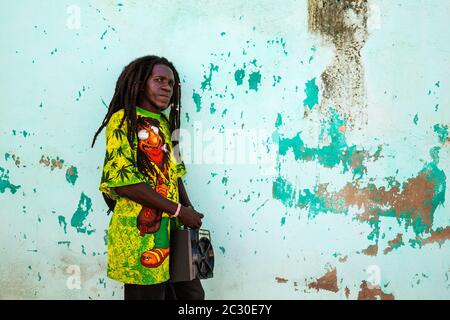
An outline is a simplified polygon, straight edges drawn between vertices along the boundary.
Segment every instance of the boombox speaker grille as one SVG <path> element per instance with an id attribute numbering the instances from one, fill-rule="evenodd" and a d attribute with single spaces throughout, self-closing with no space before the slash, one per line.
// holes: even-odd
<path id="1" fill-rule="evenodd" d="M 208 230 L 200 229 L 185 229 L 183 230 L 176 230 L 171 232 L 170 272 L 171 280 L 172 282 L 189 281 L 197 278 L 202 279 L 213 278 L 214 261 L 214 253 L 211 242 L 210 233 Z"/>

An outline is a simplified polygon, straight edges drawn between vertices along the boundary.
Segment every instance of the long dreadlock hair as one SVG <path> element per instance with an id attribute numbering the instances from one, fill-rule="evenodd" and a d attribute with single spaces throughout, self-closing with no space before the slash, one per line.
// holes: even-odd
<path id="1" fill-rule="evenodd" d="M 125 66 L 116 83 L 115 91 L 108 108 L 106 115 L 94 136 L 91 147 L 92 149 L 97 137 L 100 133 L 107 125 L 111 117 L 117 110 L 124 109 L 125 113 L 119 125 L 121 128 L 125 120 L 127 123 L 127 138 L 131 148 L 134 148 L 134 139 L 137 129 L 137 121 L 136 106 L 138 106 L 141 92 L 143 91 L 155 65 L 160 64 L 168 66 L 172 71 L 174 75 L 174 82 L 173 93 L 169 103 L 171 107 L 169 118 L 170 133 L 174 138 L 174 148 L 178 143 L 179 138 L 181 99 L 181 90 L 179 74 L 174 66 L 168 59 L 154 55 L 149 55 L 136 59 Z M 103 193 L 103 196 L 109 208 L 108 213 L 112 211 L 116 202 Z M 142 164 L 136 163 L 137 167 L 142 167 Z"/>

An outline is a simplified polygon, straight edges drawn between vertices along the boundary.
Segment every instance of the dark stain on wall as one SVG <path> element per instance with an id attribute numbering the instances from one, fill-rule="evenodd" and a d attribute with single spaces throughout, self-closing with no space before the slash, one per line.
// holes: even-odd
<path id="1" fill-rule="evenodd" d="M 332 64 L 327 67 L 321 76 L 323 87 L 323 97 L 319 108 L 322 113 L 327 113 L 330 105 L 337 109 L 342 117 L 346 114 L 350 127 L 362 128 L 367 122 L 367 110 L 366 95 L 364 83 L 364 70 L 361 60 L 360 52 L 366 41 L 368 33 L 367 28 L 368 9 L 367 0 L 308 0 L 308 27 L 309 31 L 322 37 L 325 42 L 334 45 L 336 51 Z"/>

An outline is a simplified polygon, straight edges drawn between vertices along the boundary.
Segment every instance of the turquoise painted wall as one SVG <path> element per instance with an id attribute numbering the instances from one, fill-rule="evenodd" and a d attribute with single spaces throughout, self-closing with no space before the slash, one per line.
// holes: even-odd
<path id="1" fill-rule="evenodd" d="M 28 299 L 123 299 L 122 285 L 106 278 L 106 230 L 110 218 L 98 188 L 104 154 L 104 132 L 92 150 L 90 142 L 104 115 L 121 68 L 135 58 L 149 53 L 168 57 L 177 66 L 183 81 L 183 149 L 188 171 L 184 183 L 197 210 L 205 213 L 204 226 L 212 230 L 216 259 L 215 278 L 203 282 L 208 299 L 442 299 L 450 297 L 450 225 L 447 177 L 450 173 L 449 102 L 450 46 L 444 35 L 450 28 L 450 2 L 434 0 L 359 0 L 344 8 L 348 1 L 267 1 L 46 1 L 10 1 L 0 13 L 1 35 L 0 195 L 2 220 L 1 233 L 0 298 Z M 327 8 L 337 8 L 341 11 L 331 15 Z M 216 157 L 214 162 L 204 161 L 207 155 Z"/>

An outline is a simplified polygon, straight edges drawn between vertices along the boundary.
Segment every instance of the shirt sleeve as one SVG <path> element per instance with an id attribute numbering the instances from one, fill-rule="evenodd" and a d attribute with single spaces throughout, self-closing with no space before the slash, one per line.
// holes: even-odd
<path id="1" fill-rule="evenodd" d="M 120 110 L 112 115 L 106 127 L 106 153 L 103 168 L 101 182 L 99 188 L 99 190 L 107 194 L 111 199 L 116 200 L 119 198 L 113 188 L 116 187 L 141 183 L 146 181 L 145 175 L 140 172 L 136 165 L 136 143 L 133 150 L 131 147 L 127 138 L 127 125 L 126 120 L 119 129 L 119 125 L 124 114 L 124 110 Z"/>
<path id="2" fill-rule="evenodd" d="M 177 177 L 177 178 L 181 178 L 183 176 L 187 173 L 185 165 L 183 161 L 179 162 L 181 163 L 176 164 L 176 168 L 175 169 Z"/>
<path id="3" fill-rule="evenodd" d="M 177 149 L 178 155 L 177 153 L 175 157 L 175 150 L 173 153 L 174 169 L 175 174 L 177 178 L 181 178 L 183 176 L 187 173 L 186 169 L 181 153 Z M 177 147 L 179 148 L 179 144 Z"/>

